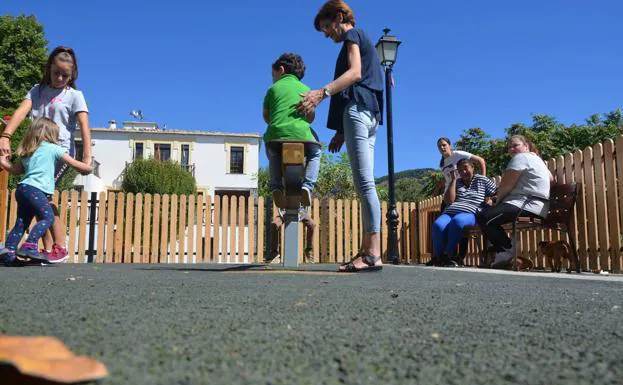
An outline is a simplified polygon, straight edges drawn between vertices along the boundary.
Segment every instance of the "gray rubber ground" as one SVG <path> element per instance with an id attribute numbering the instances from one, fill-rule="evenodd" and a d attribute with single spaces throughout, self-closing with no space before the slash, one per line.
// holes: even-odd
<path id="1" fill-rule="evenodd" d="M 88 355 L 105 363 L 112 374 L 103 384 L 540 384 L 623 384 L 623 279 L 583 274 L 583 279 L 567 279 L 569 275 L 494 274 L 477 271 L 415 267 L 386 267 L 382 273 L 340 275 L 333 273 L 335 266 L 320 265 L 305 273 L 216 265 L 66 265 L 43 267 L 1 268 L 0 332 L 13 335 L 51 335 L 62 339 L 75 353 Z"/>

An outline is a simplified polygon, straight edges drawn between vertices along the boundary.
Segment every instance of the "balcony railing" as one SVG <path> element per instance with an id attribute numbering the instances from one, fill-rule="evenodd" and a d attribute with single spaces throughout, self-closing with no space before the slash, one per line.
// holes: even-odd
<path id="1" fill-rule="evenodd" d="M 186 171 L 190 172 L 194 179 L 195 175 L 195 164 L 181 164 L 173 162 L 176 164 Z M 133 162 L 131 161 L 126 161 L 125 164 L 125 168 L 126 168 Z"/>
<path id="2" fill-rule="evenodd" d="M 195 165 L 194 163 L 192 164 L 180 164 L 180 168 L 181 167 L 185 170 L 191 173 L 192 176 L 195 177 Z"/>

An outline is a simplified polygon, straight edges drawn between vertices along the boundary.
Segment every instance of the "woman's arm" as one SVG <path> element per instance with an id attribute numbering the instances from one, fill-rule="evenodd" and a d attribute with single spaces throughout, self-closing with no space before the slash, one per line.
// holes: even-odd
<path id="1" fill-rule="evenodd" d="M 454 171 L 451 175 L 451 180 L 450 184 L 448 188 L 444 194 L 444 200 L 447 204 L 451 204 L 455 202 L 456 198 L 456 179 L 457 181 L 456 171 Z"/>
<path id="2" fill-rule="evenodd" d="M 497 193 L 494 197 L 494 204 L 498 204 L 502 202 L 509 194 L 514 188 L 521 174 L 521 171 L 507 169 L 504 173 L 500 182 Z"/>
<path id="3" fill-rule="evenodd" d="M 62 157 L 61 160 L 79 172 L 84 175 L 87 175 L 91 173 L 93 169 L 90 164 L 85 163 L 77 160 L 71 157 L 69 154 L 65 153 Z"/>
<path id="4" fill-rule="evenodd" d="M 83 144 L 83 153 L 82 162 L 83 162 L 90 166 L 92 162 L 92 147 L 90 129 L 88 119 L 88 113 L 83 111 L 81 112 L 77 112 L 76 115 L 77 121 L 79 122 L 81 129 L 81 136 Z"/>
<path id="5" fill-rule="evenodd" d="M 16 130 L 26 117 L 30 111 L 32 107 L 32 101 L 29 99 L 24 99 L 14 113 L 3 132 L 3 135 L 11 136 Z M 10 140 L 8 137 L 4 136 L 0 138 L 0 155 L 11 155 Z"/>
<path id="6" fill-rule="evenodd" d="M 20 160 L 13 164 L 9 161 L 9 156 L 0 156 L 0 166 L 8 172 L 12 174 L 17 175 L 21 174 L 25 171 L 24 170 L 23 166 Z"/>
<path id="7" fill-rule="evenodd" d="M 358 45 L 352 42 L 346 42 L 347 46 L 349 63 L 349 69 L 336 79 L 328 84 L 325 88 L 328 88 L 330 95 L 335 95 L 360 80 L 362 76 L 361 59 L 360 50 Z M 313 90 L 303 94 L 303 98 L 297 107 L 297 111 L 301 114 L 307 114 L 323 101 L 326 97 L 324 89 Z"/>
<path id="8" fill-rule="evenodd" d="M 362 76 L 361 61 L 361 56 L 359 46 L 352 42 L 346 42 L 347 46 L 349 63 L 349 69 L 336 79 L 328 84 L 326 87 L 328 87 L 331 95 L 337 94 L 360 80 Z M 323 93 L 324 96 L 324 91 L 320 89 Z"/>
<path id="9" fill-rule="evenodd" d="M 472 155 L 470 159 L 478 163 L 480 167 L 481 175 L 486 176 L 486 163 L 484 159 L 483 158 L 476 155 Z"/>

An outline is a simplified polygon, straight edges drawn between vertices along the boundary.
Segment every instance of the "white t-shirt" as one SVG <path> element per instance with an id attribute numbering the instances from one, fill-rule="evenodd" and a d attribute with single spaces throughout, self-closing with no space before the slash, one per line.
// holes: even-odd
<path id="1" fill-rule="evenodd" d="M 527 200 L 528 196 L 536 197 L 541 199 L 533 199 L 526 204 L 524 209 L 542 217 L 546 217 L 549 210 L 550 177 L 550 173 L 545 163 L 540 157 L 533 153 L 520 153 L 513 156 L 506 169 L 522 172 L 514 188 L 504 200 L 504 202 L 521 208 Z"/>
<path id="2" fill-rule="evenodd" d="M 59 142 L 60 146 L 68 150 L 70 155 L 74 156 L 74 137 L 77 124 L 76 117 L 76 113 L 81 112 L 88 112 L 88 108 L 82 92 L 71 87 L 67 87 L 59 89 L 37 84 L 27 93 L 26 98 L 32 100 L 31 118 L 45 117 L 54 121 L 59 127 Z"/>
<path id="3" fill-rule="evenodd" d="M 463 159 L 469 159 L 474 155 L 466 151 L 454 150 L 452 154 L 444 159 L 443 165 L 441 170 L 443 175 L 445 179 L 445 183 L 444 194 L 450 185 L 451 181 L 451 176 L 454 171 L 458 169 L 456 166 L 459 161 Z"/>

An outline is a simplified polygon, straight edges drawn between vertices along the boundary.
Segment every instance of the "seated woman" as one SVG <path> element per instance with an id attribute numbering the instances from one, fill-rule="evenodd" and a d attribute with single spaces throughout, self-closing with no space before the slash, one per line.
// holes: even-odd
<path id="1" fill-rule="evenodd" d="M 512 222 L 520 215 L 545 218 L 549 209 L 549 200 L 550 184 L 553 179 L 544 161 L 537 155 L 530 150 L 529 143 L 523 135 L 513 135 L 509 141 L 508 150 L 512 157 L 503 175 L 496 194 L 493 198 L 494 206 L 484 210 L 477 215 L 477 222 L 493 247 L 496 251 L 495 259 L 491 266 L 493 268 L 506 268 L 511 262 L 515 251 L 514 246 L 501 225 Z"/>
<path id="2" fill-rule="evenodd" d="M 433 265 L 440 265 L 459 266 L 459 264 L 454 258 L 454 252 L 458 243 L 463 236 L 463 227 L 476 224 L 475 214 L 481 210 L 484 205 L 485 198 L 492 196 L 497 192 L 497 188 L 493 182 L 484 176 L 474 173 L 473 163 L 468 159 L 462 159 L 457 164 L 457 171 L 450 174 L 450 185 L 443 196 L 448 205 L 434 223 L 432 232 L 433 246 Z"/>

